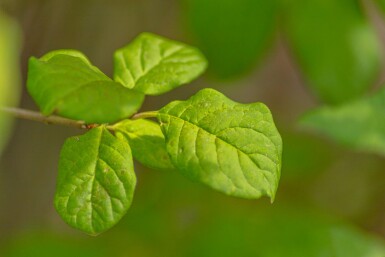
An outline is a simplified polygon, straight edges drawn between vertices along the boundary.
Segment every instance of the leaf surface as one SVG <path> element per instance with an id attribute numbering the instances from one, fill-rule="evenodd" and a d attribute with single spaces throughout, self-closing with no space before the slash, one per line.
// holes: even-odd
<path id="1" fill-rule="evenodd" d="M 182 85 L 190 82 L 204 72 L 207 66 L 207 61 L 198 49 L 190 46 L 149 33 L 142 33 L 128 45 L 116 51 L 114 57 L 115 68 L 114 69 L 114 79 L 128 88 L 137 90 L 147 95 L 160 95 Z"/>
<path id="2" fill-rule="evenodd" d="M 217 190 L 230 195 L 246 198 L 257 198 L 267 194 L 273 201 L 277 189 L 280 176 L 282 144 L 281 138 L 275 126 L 269 109 L 263 103 L 241 104 L 232 101 L 213 89 L 203 89 L 186 101 L 174 101 L 160 110 L 158 116 L 166 141 L 167 150 L 175 167 L 190 179 L 202 182 Z"/>
<path id="3" fill-rule="evenodd" d="M 239 0 L 235 1 L 229 0 L 184 0 L 184 10 L 188 29 L 190 30 L 193 38 L 197 45 L 207 57 L 210 64 L 209 69 L 210 73 L 221 79 L 230 79 L 241 75 L 251 70 L 262 58 L 266 53 L 274 37 L 274 33 L 277 26 L 276 18 L 278 13 L 278 5 L 276 0 Z"/>
<path id="4" fill-rule="evenodd" d="M 382 118 L 385 117 L 385 89 L 383 89 L 375 95 L 351 102 L 338 107 L 321 107 L 306 114 L 299 122 L 303 127 L 311 129 L 327 136 L 340 143 L 359 150 L 385 155 L 385 119 Z"/>
<path id="5" fill-rule="evenodd" d="M 166 170 L 175 169 L 171 162 L 168 154 L 166 150 L 165 138 L 160 128 L 159 124 L 148 120 L 140 119 L 138 120 L 125 120 L 115 125 L 114 127 L 116 135 L 121 134 L 129 142 L 134 158 L 144 165 L 153 169 Z"/>
<path id="6" fill-rule="evenodd" d="M 302 1 L 288 1 L 284 8 L 285 14 L 283 21 L 285 32 L 297 61 L 311 90 L 323 101 L 327 103 L 336 104 L 357 98 L 362 95 L 365 91 L 374 81 L 380 68 L 381 52 L 379 42 L 373 27 L 365 16 L 360 2 L 349 0 L 306 0 Z"/>
<path id="7" fill-rule="evenodd" d="M 91 130 L 82 136 L 71 137 L 65 142 L 60 155 L 57 189 L 55 196 L 55 205 L 56 209 L 60 215 L 68 224 L 89 234 L 94 235 L 98 234 L 112 227 L 124 216 L 131 204 L 136 183 L 136 179 L 134 171 L 130 147 L 124 139 L 115 137 L 108 132 L 105 127 L 101 126 Z"/>
<path id="8" fill-rule="evenodd" d="M 83 120 L 88 123 L 105 123 L 114 122 L 120 119 L 129 117 L 139 109 L 142 103 L 144 98 L 143 94 L 128 89 L 110 79 L 94 66 L 93 67 L 89 61 L 82 53 L 74 50 L 58 50 L 47 54 L 39 59 L 32 57 L 29 62 L 27 87 L 29 92 L 40 108 L 41 112 L 45 115 L 49 115 L 55 113 L 68 118 L 79 120 Z"/>

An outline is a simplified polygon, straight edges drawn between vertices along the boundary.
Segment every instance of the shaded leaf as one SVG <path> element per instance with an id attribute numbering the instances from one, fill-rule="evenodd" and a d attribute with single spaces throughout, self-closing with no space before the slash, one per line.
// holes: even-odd
<path id="1" fill-rule="evenodd" d="M 255 64 L 261 59 L 268 49 L 273 38 L 274 32 L 276 27 L 277 1 L 275 0 L 266 1 L 262 0 L 239 0 L 235 1 L 231 0 L 183 0 L 187 21 L 187 25 L 190 30 L 195 41 L 199 47 L 207 57 L 210 64 L 209 69 L 216 76 L 223 79 L 235 77 L 240 75 L 252 69 Z"/>
<path id="2" fill-rule="evenodd" d="M 131 204 L 136 182 L 130 147 L 123 138 L 116 138 L 108 132 L 105 128 L 101 126 L 91 130 L 84 135 L 70 138 L 65 142 L 60 155 L 57 189 L 55 196 L 55 205 L 56 209 L 62 218 L 70 225 L 92 235 L 98 234 L 112 227 L 124 216 Z"/>
<path id="3" fill-rule="evenodd" d="M 142 33 L 128 45 L 116 51 L 114 57 L 115 66 L 114 73 L 114 77 L 115 81 L 122 83 L 125 87 L 139 91 L 147 95 L 157 95 L 162 94 L 182 85 L 190 82 L 203 73 L 207 66 L 207 62 L 199 50 L 193 47 L 152 34 L 148 33 Z"/>
<path id="4" fill-rule="evenodd" d="M 40 108 L 41 112 L 45 115 L 56 113 L 62 116 L 78 120 L 83 120 L 88 123 L 106 123 L 129 117 L 139 109 L 142 103 L 144 98 L 143 94 L 128 89 L 110 79 L 88 61 L 88 59 L 80 52 L 73 50 L 58 50 L 47 54 L 39 59 L 32 57 L 29 61 L 27 87 L 31 95 Z"/>
<path id="5" fill-rule="evenodd" d="M 354 101 L 338 107 L 322 107 L 312 111 L 305 115 L 300 121 L 300 125 L 326 135 L 336 141 L 359 150 L 377 153 L 385 156 L 385 121 L 383 118 L 385 114 L 385 90 L 383 89 L 373 96 Z"/>
<path id="6" fill-rule="evenodd" d="M 378 257 L 385 256 L 385 245 L 383 241 L 371 236 L 366 235 L 362 232 L 350 227 L 344 226 L 341 226 L 330 229 L 331 239 L 334 256 L 339 257 Z"/>
<path id="7" fill-rule="evenodd" d="M 0 106 L 13 106 L 17 104 L 20 91 L 19 87 L 20 83 L 19 61 L 20 47 L 20 33 L 19 28 L 15 22 L 9 18 L 5 16 L 0 11 L 0 68 L 1 72 L 0 77 Z M 11 128 L 12 118 L 5 114 L 0 112 L 0 154 L 9 136 Z"/>
<path id="8" fill-rule="evenodd" d="M 160 110 L 158 116 L 166 141 L 167 150 L 175 167 L 190 179 L 202 182 L 217 190 L 230 195 L 247 198 L 257 198 L 267 194 L 273 201 L 277 188 L 280 175 L 282 144 L 281 138 L 275 126 L 269 109 L 263 103 L 241 104 L 232 101 L 213 89 L 204 89 L 186 101 L 174 101 Z"/>
<path id="9" fill-rule="evenodd" d="M 297 61 L 312 91 L 323 101 L 334 104 L 343 102 L 361 96 L 374 80 L 379 71 L 381 51 L 374 29 L 364 15 L 360 2 L 353 0 L 306 0 L 302 1 L 287 1 L 285 8 L 284 26 L 286 34 Z"/>
<path id="10" fill-rule="evenodd" d="M 138 120 L 125 120 L 115 125 L 114 128 L 116 134 L 121 134 L 129 142 L 134 158 L 147 167 L 154 169 L 167 170 L 174 169 L 166 150 L 165 139 L 160 127 L 157 123 L 148 120 L 140 119 Z"/>

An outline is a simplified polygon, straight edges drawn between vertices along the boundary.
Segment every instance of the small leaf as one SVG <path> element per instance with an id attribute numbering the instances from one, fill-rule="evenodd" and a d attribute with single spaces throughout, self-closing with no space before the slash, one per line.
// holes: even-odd
<path id="1" fill-rule="evenodd" d="M 56 209 L 62 218 L 70 225 L 92 235 L 95 235 L 107 230 L 113 226 L 124 216 L 131 204 L 136 183 L 136 179 L 134 171 L 130 147 L 124 139 L 120 138 L 116 138 L 107 131 L 105 127 L 101 126 L 91 130 L 84 135 L 70 138 L 65 142 L 60 155 L 57 189 L 55 196 L 55 205 Z"/>
<path id="2" fill-rule="evenodd" d="M 182 85 L 190 82 L 203 73 L 207 66 L 207 62 L 199 50 L 193 47 L 152 34 L 148 33 L 142 33 L 131 43 L 123 48 L 116 51 L 114 58 L 115 65 L 114 76 L 115 81 L 119 82 L 128 88 L 137 90 L 147 95 L 160 95 Z"/>
<path id="3" fill-rule="evenodd" d="M 0 9 L 0 72 L 1 70 L 0 79 L 0 107 L 17 105 L 20 91 L 20 75 L 19 66 L 20 44 L 20 31 L 18 25 L 13 20 L 2 14 Z M 8 140 L 9 135 L 11 131 L 12 119 L 13 118 L 0 112 L 0 155 L 4 146 Z"/>
<path id="4" fill-rule="evenodd" d="M 190 31 L 197 45 L 207 57 L 210 64 L 209 71 L 217 77 L 221 79 L 228 79 L 236 77 L 250 71 L 264 56 L 271 45 L 277 25 L 278 4 L 278 0 L 208 0 L 183 0 L 187 26 Z"/>
<path id="5" fill-rule="evenodd" d="M 282 144 L 281 138 L 275 126 L 269 109 L 263 103 L 241 104 L 232 101 L 213 89 L 204 89 L 186 101 L 174 101 L 160 110 L 158 116 L 166 141 L 167 150 L 175 167 L 190 179 L 202 182 L 217 190 L 230 195 L 246 198 L 257 198 L 267 194 L 273 201 L 277 189 L 280 176 Z"/>
<path id="6" fill-rule="evenodd" d="M 385 89 L 383 89 L 375 95 L 351 102 L 338 107 L 322 107 L 310 112 L 303 117 L 300 122 L 302 126 L 316 131 L 329 137 L 338 142 L 359 150 L 385 155 L 385 121 L 383 118 L 385 115 Z"/>
<path id="7" fill-rule="evenodd" d="M 153 169 L 166 170 L 175 169 L 171 162 L 168 154 L 166 150 L 165 139 L 160 127 L 157 123 L 147 120 L 141 119 L 139 120 L 125 120 L 115 125 L 114 128 L 117 135 L 120 134 L 129 142 L 134 158 L 144 165 Z"/>
<path id="8" fill-rule="evenodd" d="M 295 57 L 312 91 L 322 100 L 328 103 L 336 104 L 357 98 L 363 94 L 376 78 L 380 67 L 381 53 L 380 45 L 374 29 L 364 14 L 360 1 L 344 0 L 307 0 L 305 1 L 286 1 L 284 21 L 284 28 Z"/>
<path id="9" fill-rule="evenodd" d="M 49 115 L 55 113 L 68 118 L 79 120 L 83 120 L 88 123 L 105 123 L 114 122 L 121 119 L 129 117 L 139 109 L 142 103 L 144 98 L 143 94 L 128 89 L 110 79 L 94 66 L 93 67 L 89 61 L 82 53 L 74 50 L 58 50 L 47 54 L 40 59 L 30 58 L 29 65 L 27 86 L 30 94 L 38 105 L 44 115 Z"/>

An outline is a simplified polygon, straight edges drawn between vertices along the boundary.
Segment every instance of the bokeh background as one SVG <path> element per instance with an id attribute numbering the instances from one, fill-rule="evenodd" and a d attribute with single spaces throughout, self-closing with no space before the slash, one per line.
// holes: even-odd
<path id="1" fill-rule="evenodd" d="M 199 47 L 208 58 L 210 67 L 206 74 L 194 82 L 158 97 L 147 97 L 142 110 L 155 110 L 176 99 L 186 99 L 202 88 L 209 87 L 217 89 L 236 101 L 247 103 L 261 101 L 269 106 L 284 142 L 282 177 L 275 202 L 271 204 L 268 199 L 244 200 L 223 195 L 201 185 L 189 181 L 176 172 L 162 172 L 149 170 L 136 163 L 138 183 L 133 204 L 124 219 L 112 229 L 97 237 L 90 237 L 67 226 L 54 210 L 53 201 L 60 148 L 66 138 L 83 131 L 20 120 L 15 121 L 11 135 L 2 153 L 0 165 L 0 257 L 49 256 L 188 256 L 329 257 L 385 257 L 385 153 L 361 148 L 353 143 L 344 143 L 303 128 L 298 122 L 304 114 L 321 106 L 339 106 L 363 99 L 381 90 L 385 77 L 383 58 L 385 46 L 385 7 L 384 1 L 332 0 L 101 0 L 0 0 L 0 13 L 7 22 L 0 22 L 0 59 L 0 82 L 8 84 L 0 87 L 1 96 L 21 91 L 19 107 L 38 110 L 25 89 L 28 58 L 33 55 L 39 57 L 51 50 L 65 48 L 77 49 L 85 53 L 93 63 L 108 75 L 112 74 L 112 56 L 114 51 L 126 44 L 141 32 L 151 32 Z M 385 123 L 385 98 L 383 108 L 375 118 Z M 379 133 L 385 137 L 385 126 L 379 126 Z M 14 33 L 16 23 L 19 28 L 20 38 Z M 347 134 L 352 127 L 343 121 Z M 16 104 L 6 99 L 1 104 Z M 5 136 L 6 130 L 4 125 L 0 134 Z M 385 144 L 382 138 L 378 138 L 378 144 Z M 21 74 L 19 81 L 17 68 Z"/>

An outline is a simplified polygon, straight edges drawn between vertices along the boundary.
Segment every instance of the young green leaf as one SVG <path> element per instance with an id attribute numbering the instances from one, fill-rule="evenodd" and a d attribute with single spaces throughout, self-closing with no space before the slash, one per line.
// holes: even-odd
<path id="1" fill-rule="evenodd" d="M 88 123 L 107 123 L 116 121 L 130 116 L 136 112 L 140 107 L 144 99 L 144 95 L 138 92 L 130 90 L 115 82 L 110 79 L 94 66 L 93 66 L 83 54 L 74 50 L 59 50 L 47 54 L 39 59 L 32 57 L 29 62 L 28 78 L 27 85 L 29 92 L 40 108 L 41 112 L 45 115 L 56 113 L 62 116 L 78 120 L 82 120 Z"/>
<path id="2" fill-rule="evenodd" d="M 62 218 L 70 225 L 92 235 L 96 235 L 112 227 L 124 216 L 131 204 L 136 183 L 136 179 L 134 171 L 130 147 L 124 139 L 115 137 L 108 132 L 105 127 L 101 126 L 91 130 L 84 135 L 70 138 L 65 142 L 60 155 L 57 189 L 55 196 L 55 205 L 56 209 Z"/>
<path id="3" fill-rule="evenodd" d="M 1 70 L 0 79 L 0 107 L 9 106 L 13 106 L 17 104 L 20 92 L 19 88 L 20 84 L 20 74 L 18 61 L 20 52 L 20 33 L 19 28 L 15 22 L 9 18 L 3 15 L 0 10 L 0 72 Z M 7 140 L 11 130 L 12 118 L 0 112 L 0 154 Z"/>
<path id="4" fill-rule="evenodd" d="M 175 169 L 171 162 L 168 154 L 166 150 L 165 139 L 160 127 L 157 123 L 147 120 L 141 119 L 139 120 L 125 120 L 115 125 L 114 128 L 116 135 L 121 134 L 129 142 L 134 158 L 144 165 L 152 169 L 165 170 Z"/>
<path id="5" fill-rule="evenodd" d="M 217 190 L 230 195 L 246 198 L 258 198 L 265 194 L 273 200 L 276 192 L 280 176 L 282 144 L 281 138 L 275 126 L 269 109 L 263 103 L 241 104 L 232 101 L 213 89 L 203 89 L 186 101 L 174 101 L 160 110 L 158 116 L 166 141 L 167 150 L 175 167 L 181 171 L 188 178 L 202 182 Z"/>
<path id="6" fill-rule="evenodd" d="M 325 102 L 335 104 L 340 103 L 357 98 L 362 95 L 374 80 L 380 68 L 381 52 L 380 45 L 374 29 L 364 14 L 360 1 L 342 0 L 307 0 L 305 1 L 287 1 L 285 8 L 284 27 L 295 56 L 311 89 Z"/>
<path id="7" fill-rule="evenodd" d="M 271 45 L 277 25 L 278 4 L 278 0 L 238 0 L 234 1 L 228 0 L 183 0 L 187 26 L 190 30 L 197 45 L 207 57 L 210 64 L 209 71 L 217 77 L 221 79 L 227 79 L 239 76 L 251 70 L 264 56 Z"/>
<path id="8" fill-rule="evenodd" d="M 383 89 L 375 95 L 337 107 L 322 107 L 310 112 L 303 117 L 300 122 L 302 126 L 319 132 L 328 136 L 336 141 L 356 149 L 385 155 L 385 121 L 383 118 L 385 115 L 385 89 Z"/>
<path id="9" fill-rule="evenodd" d="M 114 70 L 114 79 L 128 88 L 137 90 L 147 95 L 160 95 L 182 85 L 190 82 L 203 73 L 207 66 L 207 61 L 198 49 L 190 46 L 149 33 L 142 33 L 128 45 L 121 49 L 117 50 L 114 56 L 115 69 Z"/>

